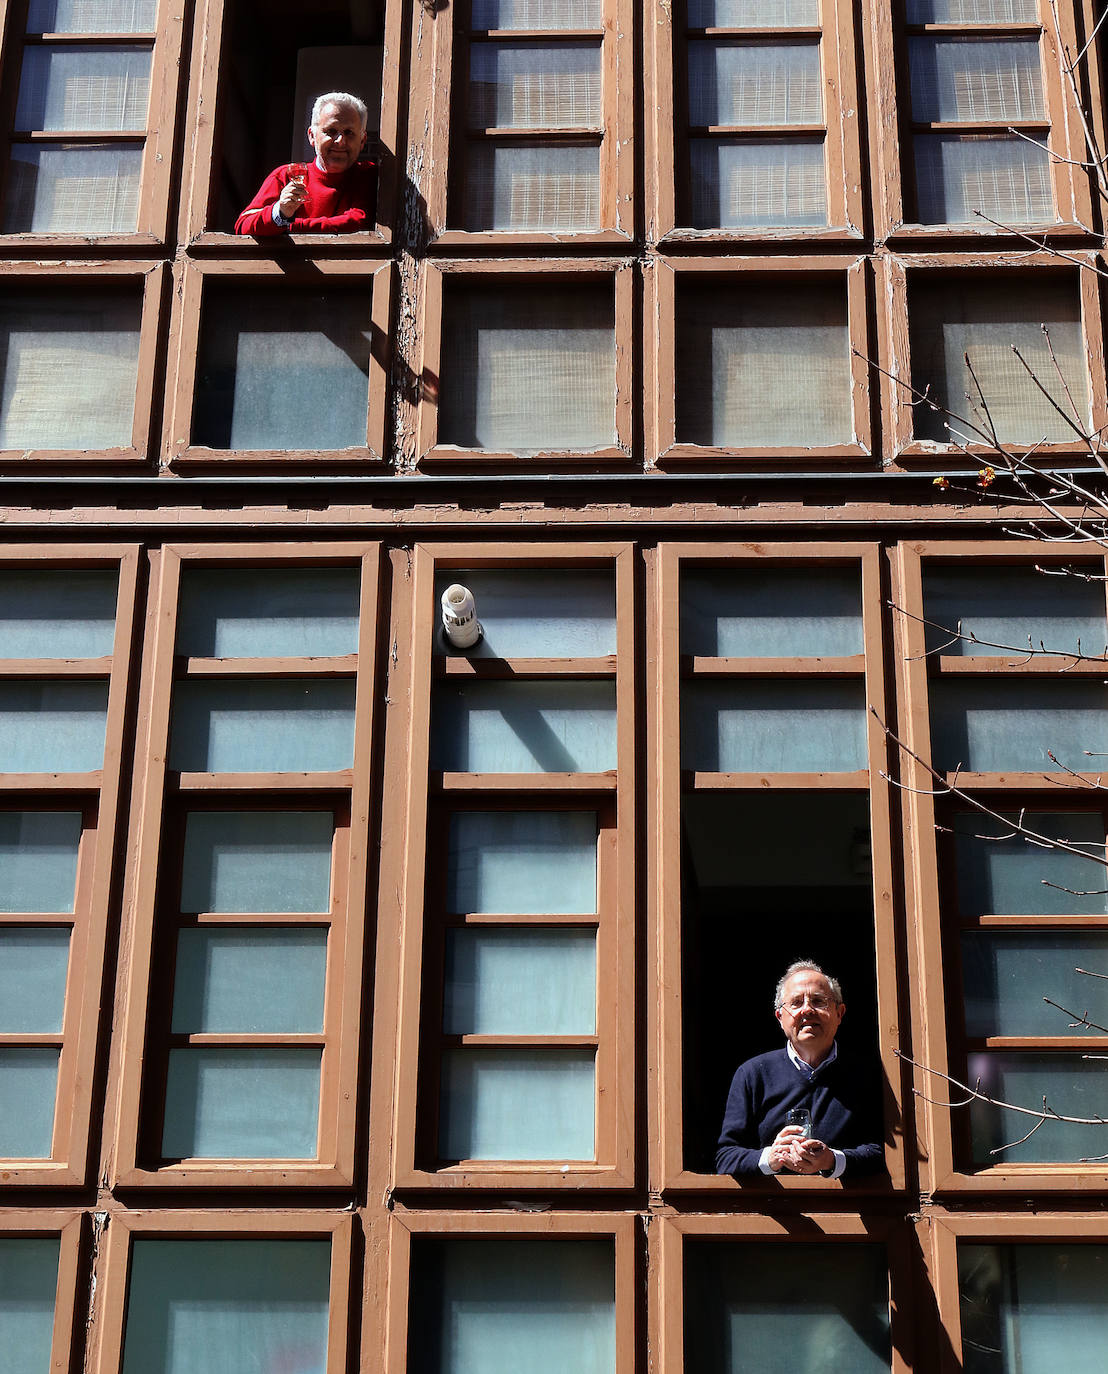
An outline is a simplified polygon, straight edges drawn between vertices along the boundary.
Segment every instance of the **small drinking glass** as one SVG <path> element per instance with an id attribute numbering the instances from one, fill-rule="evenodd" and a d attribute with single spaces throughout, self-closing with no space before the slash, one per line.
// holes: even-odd
<path id="1" fill-rule="evenodd" d="M 786 1117 L 786 1124 L 790 1126 L 800 1126 L 802 1133 L 802 1138 L 807 1139 L 811 1137 L 812 1122 L 810 1110 L 804 1107 L 796 1107 L 788 1110 Z"/>
<path id="2" fill-rule="evenodd" d="M 291 163 L 288 167 L 289 180 L 306 184 L 307 168 L 307 164 L 301 162 L 299 163 Z"/>

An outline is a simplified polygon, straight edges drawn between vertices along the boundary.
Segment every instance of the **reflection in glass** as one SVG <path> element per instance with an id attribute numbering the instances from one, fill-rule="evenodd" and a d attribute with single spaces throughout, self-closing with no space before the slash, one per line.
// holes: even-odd
<path id="1" fill-rule="evenodd" d="M 687 683 L 682 690 L 682 766 L 699 771 L 735 773 L 768 772 L 849 772 L 867 767 L 864 688 L 861 682 L 737 680 L 725 683 L 701 682 Z"/>
<path id="2" fill-rule="evenodd" d="M 478 30 L 544 30 L 600 28 L 602 21 L 602 0 L 472 0 L 471 26 Z"/>
<path id="3" fill-rule="evenodd" d="M 1105 822 L 1101 812 L 1024 812 L 1021 824 L 1034 834 L 1072 847 L 1080 852 L 1072 854 L 1049 844 L 1030 844 L 1003 822 L 1020 820 L 1018 813 L 1004 813 L 1000 823 L 979 813 L 958 813 L 953 820 L 959 914 L 963 916 L 994 915 L 1092 915 L 1108 913 L 1108 870 L 1105 866 Z"/>
<path id="4" fill-rule="evenodd" d="M 1032 649 L 1049 653 L 1099 655 L 1108 652 L 1104 585 L 1088 564 L 1059 575 L 1027 566 L 976 566 L 959 568 L 926 567 L 924 577 L 924 615 L 928 650 L 954 656 L 1012 656 Z M 1092 580 L 1082 575 L 1092 570 Z"/>
<path id="5" fill-rule="evenodd" d="M 689 143 L 692 227 L 696 229 L 826 225 L 828 217 L 824 145 L 822 139 L 747 139 L 732 141 L 718 136 L 710 138 L 692 138 Z"/>
<path id="6" fill-rule="evenodd" d="M 72 233 L 88 235 L 134 233 L 137 227 L 143 146 L 139 144 L 60 144 L 51 146 L 13 145 L 5 207 L 4 233 Z"/>
<path id="7" fill-rule="evenodd" d="M 118 580 L 115 569 L 41 569 L 19 568 L 0 571 L 0 658 L 80 659 L 111 656 L 113 650 Z"/>
<path id="8" fill-rule="evenodd" d="M 571 682 L 481 682 L 437 689 L 432 724 L 432 768 L 446 771 L 495 773 L 602 772 L 616 768 L 615 684 L 610 682 L 575 681 Z"/>
<path id="9" fill-rule="evenodd" d="M 981 39 L 956 36 L 916 36 L 908 39 L 913 119 L 920 122 L 960 122 L 969 123 L 1027 121 L 1044 118 L 1039 38 Z"/>
<path id="10" fill-rule="evenodd" d="M 156 0 L 30 0 L 28 8 L 27 33 L 148 33 L 154 31 Z"/>
<path id="11" fill-rule="evenodd" d="M 323 913 L 329 911 L 333 814 L 326 811 L 302 812 L 192 812 L 187 817 L 183 863 L 181 910 L 186 913 L 223 912 Z"/>
<path id="12" fill-rule="evenodd" d="M 513 568 L 496 570 L 453 570 L 436 577 L 436 603 L 450 583 L 461 582 L 474 593 L 484 637 L 465 656 L 515 658 L 605 657 L 616 653 L 615 579 L 610 571 L 578 570 L 537 570 Z"/>
<path id="13" fill-rule="evenodd" d="M 542 46 L 479 42 L 470 47 L 469 123 L 471 128 L 600 128 L 602 121 L 601 86 L 601 46 L 600 42 L 547 44 Z"/>
<path id="14" fill-rule="evenodd" d="M 328 657 L 355 654 L 358 649 L 360 570 L 354 567 L 267 568 L 259 567 L 186 568 L 182 574 L 177 653 L 188 656 L 225 658 L 260 657 Z"/>
<path id="15" fill-rule="evenodd" d="M 151 50 L 131 47 L 82 45 L 73 47 L 48 44 L 24 48 L 15 126 L 18 131 L 34 130 L 88 132 L 145 131 L 150 81 Z"/>
<path id="16" fill-rule="evenodd" d="M 592 931 L 495 928 L 447 930 L 443 1029 L 447 1035 L 593 1035 L 596 1031 L 596 935 Z"/>
<path id="17" fill-rule="evenodd" d="M 595 1158 L 595 1049 L 507 1049 L 466 1047 L 443 1055 L 439 1129 L 439 1155 L 442 1160 L 486 1159 L 507 1160 L 590 1160 Z"/>
<path id="18" fill-rule="evenodd" d="M 8 1236 L 0 1239 L 0 1374 L 49 1374 L 50 1369 L 60 1245 L 58 1237 Z"/>
<path id="19" fill-rule="evenodd" d="M 819 39 L 789 44 L 709 39 L 688 42 L 690 124 L 695 127 L 736 126 L 778 126 L 819 124 L 823 123 Z"/>
<path id="20" fill-rule="evenodd" d="M 175 687 L 170 756 L 170 768 L 200 772 L 325 772 L 349 768 L 353 762 L 354 682 L 350 679 L 336 679 L 204 681 L 182 681 Z"/>
<path id="21" fill-rule="evenodd" d="M 858 655 L 864 652 L 860 571 L 857 566 L 798 569 L 771 569 L 763 564 L 755 568 L 686 568 L 681 578 L 681 653 L 693 655 L 742 658 L 841 657 Z"/>
<path id="22" fill-rule="evenodd" d="M 942 772 L 960 767 L 971 772 L 1055 772 L 1061 764 L 1077 772 L 1098 772 L 1098 757 L 1108 751 L 1108 696 L 1102 683 L 1052 678 L 1048 681 L 1008 680 L 994 683 L 950 680 L 933 682 L 930 693 L 933 762 Z M 1052 762 L 1048 755 L 1054 754 L 1059 763 Z"/>
<path id="23" fill-rule="evenodd" d="M 58 1034 L 62 1029 L 70 937 L 70 928 L 16 926 L 0 929 L 0 1034 Z"/>
<path id="24" fill-rule="evenodd" d="M 495 230 L 587 231 L 600 229 L 600 151 L 598 146 L 532 145 L 507 145 L 500 143 L 474 143 L 467 151 L 465 198 L 465 228 L 470 231 Z"/>
<path id="25" fill-rule="evenodd" d="M 446 906 L 451 913 L 563 914 L 591 914 L 597 911 L 597 818 L 594 812 L 469 812 L 452 815 L 450 825 Z"/>
<path id="26" fill-rule="evenodd" d="M 688 23 L 691 28 L 702 27 L 768 28 L 815 27 L 820 23 L 819 0 L 688 0 Z"/>
<path id="27" fill-rule="evenodd" d="M 967 1070 L 969 1083 L 991 1099 L 1040 1112 L 1045 1097 L 1048 1107 L 1058 1115 L 1093 1120 L 1108 1116 L 1105 1107 L 1106 1062 L 1083 1057 L 1079 1052 L 1054 1053 L 993 1051 L 969 1054 Z M 1088 1125 L 1048 1120 L 1027 1136 L 1036 1118 L 1003 1110 L 988 1103 L 976 1101 L 969 1107 L 973 1162 L 978 1165 L 1076 1162 L 1108 1155 L 1108 1123 Z"/>
<path id="28" fill-rule="evenodd" d="M 65 773 L 92 772 L 103 767 L 108 689 L 108 681 L 59 681 L 22 679 L 0 682 L 0 771 L 14 773 Z"/>
<path id="29" fill-rule="evenodd" d="M 1055 220 L 1050 155 L 1044 142 L 996 134 L 916 134 L 914 140 L 919 222 L 924 223 L 970 223 L 985 227 L 982 216 L 1005 225 Z"/>
<path id="30" fill-rule="evenodd" d="M 0 812 L 0 912 L 65 914 L 73 912 L 82 817 L 79 812 Z"/>
<path id="31" fill-rule="evenodd" d="M 55 1047 L 0 1047 L 0 1158 L 48 1159 L 51 1155 L 59 1060 L 59 1050 Z"/>
<path id="32" fill-rule="evenodd" d="M 966 1035 L 973 1037 L 1000 1036 L 1057 1036 L 1075 1033 L 1071 1028 L 1074 1016 L 1087 1015 L 1092 1022 L 1108 1025 L 1108 980 L 1082 975 L 1075 970 L 1108 971 L 1108 934 L 1075 931 L 1060 935 L 1025 932 L 965 933 L 961 936 Z M 1068 1015 L 1043 1000 L 1047 997 L 1074 1014 Z"/>
<path id="33" fill-rule="evenodd" d="M 327 933 L 324 929 L 269 928 L 253 926 L 245 928 L 189 928 L 179 931 L 174 995 L 172 1030 L 177 1033 L 322 1033 L 323 1025 Z"/>

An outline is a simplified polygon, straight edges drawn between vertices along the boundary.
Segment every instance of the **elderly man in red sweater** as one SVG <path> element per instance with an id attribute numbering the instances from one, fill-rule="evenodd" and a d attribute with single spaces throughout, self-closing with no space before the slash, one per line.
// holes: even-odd
<path id="1" fill-rule="evenodd" d="M 342 92 L 331 92 L 316 98 L 307 137 L 316 154 L 314 163 L 283 165 L 273 170 L 236 222 L 235 233 L 267 238 L 291 232 L 351 232 L 374 227 L 377 169 L 373 161 L 358 161 L 367 140 L 367 108 L 358 97 Z"/>

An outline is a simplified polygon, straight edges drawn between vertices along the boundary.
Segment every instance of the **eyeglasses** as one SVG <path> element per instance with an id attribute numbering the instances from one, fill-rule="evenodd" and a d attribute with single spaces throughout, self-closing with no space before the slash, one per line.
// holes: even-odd
<path id="1" fill-rule="evenodd" d="M 820 994 L 806 994 L 799 997 L 794 997 L 786 1001 L 782 1005 L 789 1013 L 794 1015 L 800 1012 L 806 1004 L 817 1012 L 824 1012 L 830 1010 L 835 1004 L 833 999 Z"/>

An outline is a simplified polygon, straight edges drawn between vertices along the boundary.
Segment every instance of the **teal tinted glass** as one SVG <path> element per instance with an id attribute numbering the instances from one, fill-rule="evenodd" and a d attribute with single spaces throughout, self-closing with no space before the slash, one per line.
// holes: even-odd
<path id="1" fill-rule="evenodd" d="M 862 683 L 840 681 L 731 681 L 687 683 L 682 692 L 682 766 L 706 772 L 842 772 L 863 769 L 867 766 L 865 697 Z"/>
<path id="2" fill-rule="evenodd" d="M 74 909 L 78 854 L 82 823 L 82 814 L 73 812 L 16 812 L 0 812 L 0 911 L 51 914 L 71 913 Z"/>
<path id="3" fill-rule="evenodd" d="M 1102 813 L 1025 812 L 1021 818 L 1025 828 L 1047 841 L 1055 840 L 1077 851 L 1073 853 L 1044 843 L 1030 843 L 1007 826 L 978 813 L 960 813 L 953 818 L 958 905 L 962 916 L 996 915 L 1102 914 L 1108 911 L 1108 871 L 1105 867 L 1105 825 Z M 1005 820 L 1017 820 L 1017 813 L 1005 813 Z"/>
<path id="4" fill-rule="evenodd" d="M 1105 1118 L 1105 1090 L 1108 1079 L 1108 1062 L 1074 1053 L 994 1052 L 970 1054 L 967 1080 L 993 1100 L 1040 1111 L 1045 1097 L 1049 1108 L 1062 1116 L 1090 1119 Z M 1094 1159 L 1108 1153 L 1108 1124 L 1083 1125 L 1049 1119 L 1028 1136 L 1035 1118 L 1009 1111 L 976 1100 L 970 1108 L 973 1161 L 977 1164 L 1074 1162 Z"/>
<path id="5" fill-rule="evenodd" d="M 1108 1025 L 1108 979 L 1080 974 L 1075 970 L 1108 971 L 1108 934 L 1071 932 L 1061 935 L 1025 932 L 981 933 L 964 933 L 961 938 L 966 1035 L 973 1037 L 998 1036 L 1060 1036 L 1069 1034 L 1073 1019 L 1085 1015 L 1100 1025 Z M 1074 1014 L 1070 1017 L 1043 1000 L 1049 998 Z"/>
<path id="6" fill-rule="evenodd" d="M 438 574 L 436 581 L 436 605 L 447 587 L 458 582 L 472 590 L 483 635 L 476 648 L 465 651 L 467 657 L 535 658 L 602 657 L 616 653 L 615 580 L 610 570 L 534 570 L 515 568 L 498 570 L 469 570 Z M 439 638 L 439 647 L 451 651 Z"/>
<path id="7" fill-rule="evenodd" d="M 409 1374 L 520 1374 L 614 1374 L 616 1366 L 615 1267 L 614 1246 L 610 1239 L 416 1238 L 412 1248 L 408 1366 Z"/>
<path id="8" fill-rule="evenodd" d="M 123 1353 L 124 1374 L 326 1374 L 331 1250 L 329 1240 L 248 1239 L 164 1240 L 139 1236 L 133 1241 Z"/>
<path id="9" fill-rule="evenodd" d="M 181 908 L 184 913 L 221 912 L 325 913 L 329 910 L 332 848 L 334 822 L 332 812 L 263 812 L 192 812 L 187 817 L 184 847 Z"/>
<path id="10" fill-rule="evenodd" d="M 471 812 L 454 814 L 450 819 L 446 908 L 453 913 L 591 914 L 597 911 L 597 816 L 590 812 Z"/>
<path id="11" fill-rule="evenodd" d="M 448 1034 L 593 1035 L 596 1030 L 596 937 L 593 932 L 568 930 L 458 929 L 447 930 L 443 1030 Z"/>
<path id="12" fill-rule="evenodd" d="M 436 692 L 432 728 L 432 768 L 448 771 L 497 773 L 604 772 L 616 768 L 616 733 L 615 684 L 610 682 L 575 681 L 571 682 L 479 682 L 456 687 L 440 687 Z"/>
<path id="13" fill-rule="evenodd" d="M 997 656 L 1034 649 L 1060 653 L 1105 654 L 1108 641 L 1104 584 L 1075 575 L 1045 572 L 1029 567 L 973 567 L 953 569 L 928 568 L 924 578 L 924 611 L 928 649 L 952 655 Z"/>
<path id="14" fill-rule="evenodd" d="M 51 1369 L 51 1352 L 60 1245 L 58 1238 L 0 1237 L 0 1374 L 48 1374 Z"/>
<path id="15" fill-rule="evenodd" d="M 856 568 L 778 569 L 753 570 L 719 568 L 686 570 L 681 578 L 681 652 L 694 655 L 745 658 L 852 656 L 864 652 L 860 570 Z"/>
<path id="16" fill-rule="evenodd" d="M 222 568 L 186 568 L 182 575 L 177 652 L 187 656 L 227 658 L 246 657 L 322 657 L 355 654 L 358 647 L 360 576 L 358 568 L 248 568 L 226 567 Z"/>
<path id="17" fill-rule="evenodd" d="M 110 656 L 113 650 L 119 574 L 114 570 L 86 569 L 10 569 L 0 572 L 0 658 L 82 659 Z"/>
<path id="18" fill-rule="evenodd" d="M 204 927 L 179 931 L 172 1023 L 174 1033 L 322 1033 L 328 932 L 322 929 L 243 928 L 235 929 Z"/>
<path id="19" fill-rule="evenodd" d="M 51 1155 L 59 1059 L 59 1049 L 52 1047 L 0 1047 L 0 1157 L 11 1158 L 46 1159 Z"/>
<path id="20" fill-rule="evenodd" d="M 106 681 L 53 681 L 24 679 L 0 682 L 0 771 L 18 773 L 89 772 L 101 769 L 104 755 L 108 685 Z"/>
<path id="21" fill-rule="evenodd" d="M 62 1027 L 70 935 L 69 928 L 8 927 L 0 929 L 0 1033 L 30 1034 L 61 1033 Z"/>
<path id="22" fill-rule="evenodd" d="M 274 680 L 220 682 L 197 680 L 180 682 L 175 689 L 169 766 L 185 771 L 210 772 L 327 772 L 351 767 L 353 759 L 354 708 L 355 682 L 345 679 Z"/>
<path id="23" fill-rule="evenodd" d="M 1065 766 L 1078 772 L 1099 772 L 1097 756 L 1108 752 L 1108 693 L 1101 683 L 1067 679 L 1043 681 L 1011 680 L 1000 682 L 957 681 L 952 679 L 931 684 L 931 727 L 933 762 L 942 772 L 960 767 L 971 772 L 1054 772 L 1058 768 L 1048 757 L 1048 750 Z"/>

